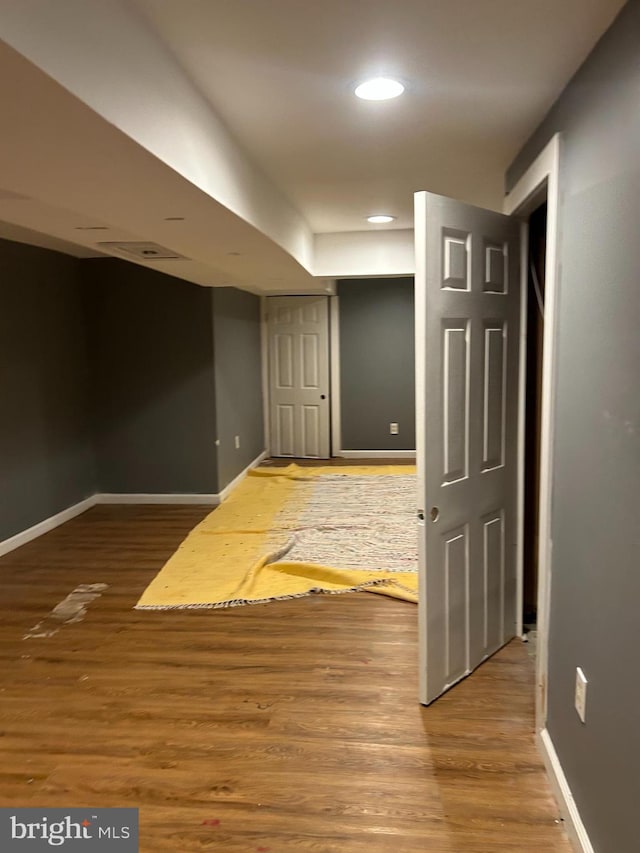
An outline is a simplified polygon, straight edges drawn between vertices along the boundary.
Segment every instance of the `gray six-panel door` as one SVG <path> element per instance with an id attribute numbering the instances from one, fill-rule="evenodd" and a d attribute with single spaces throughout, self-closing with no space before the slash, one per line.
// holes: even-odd
<path id="1" fill-rule="evenodd" d="M 514 636 L 516 625 L 516 525 L 520 283 L 519 276 L 519 223 L 508 217 L 429 193 L 417 193 L 416 198 L 416 328 L 420 569 L 420 701 L 426 705 L 470 672 Z"/>

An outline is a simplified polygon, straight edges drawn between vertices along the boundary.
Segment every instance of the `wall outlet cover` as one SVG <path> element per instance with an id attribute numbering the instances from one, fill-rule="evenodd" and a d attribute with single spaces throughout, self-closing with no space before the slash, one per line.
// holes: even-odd
<path id="1" fill-rule="evenodd" d="M 391 422 L 390 425 L 390 434 L 393 435 L 398 435 L 399 433 L 399 424 L 396 422 Z"/>
<path id="2" fill-rule="evenodd" d="M 588 682 L 581 668 L 579 666 L 576 670 L 575 701 L 575 708 L 582 723 L 586 723 L 586 706 L 587 686 Z"/>

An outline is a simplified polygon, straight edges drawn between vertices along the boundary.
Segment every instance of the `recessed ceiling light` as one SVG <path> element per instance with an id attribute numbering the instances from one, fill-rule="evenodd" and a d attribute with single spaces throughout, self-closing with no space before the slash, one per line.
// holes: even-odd
<path id="1" fill-rule="evenodd" d="M 367 217 L 367 221 L 372 224 L 387 224 L 395 220 L 397 217 L 390 215 L 379 214 Z"/>
<path id="2" fill-rule="evenodd" d="M 395 98 L 401 95 L 405 89 L 404 85 L 400 81 L 390 78 L 379 77 L 362 82 L 355 89 L 355 93 L 357 97 L 366 100 L 386 100 Z"/>

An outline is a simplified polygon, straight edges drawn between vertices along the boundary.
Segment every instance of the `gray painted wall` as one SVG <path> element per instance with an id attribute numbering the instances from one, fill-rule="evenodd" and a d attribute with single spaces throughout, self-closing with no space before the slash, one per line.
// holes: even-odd
<path id="1" fill-rule="evenodd" d="M 16 243 L 0 240 L 0 433 L 0 540 L 7 538 L 57 513 L 94 493 L 96 484 L 87 399 L 87 358 L 82 298 L 77 261 L 61 254 Z"/>
<path id="2" fill-rule="evenodd" d="M 640 584 L 640 260 L 640 0 L 630 0 L 508 172 L 510 187 L 555 131 L 562 131 L 561 182 L 562 191 L 557 379 L 552 519 L 553 553 L 548 728 L 591 840 L 598 853 L 635 853 L 640 847 L 636 810 L 640 760 L 638 655 Z M 581 665 L 589 681 L 586 725 L 581 724 L 573 707 L 575 669 Z"/>
<path id="3" fill-rule="evenodd" d="M 219 491 L 264 450 L 262 401 L 259 297 L 230 288 L 213 291 L 117 259 L 76 260 L 57 253 L 0 240 L 0 392 L 3 403 L 0 418 L 0 542 L 97 492 L 122 493 L 214 493 Z M 240 435 L 241 449 L 235 450 L 234 435 Z"/>
<path id="4" fill-rule="evenodd" d="M 212 291 L 139 266 L 114 259 L 84 260 L 82 267 L 86 295 L 92 376 L 92 400 L 100 491 L 112 493 L 216 493 L 217 483 L 212 321 L 211 316 Z"/>
<path id="5" fill-rule="evenodd" d="M 216 288 L 213 293 L 214 353 L 218 450 L 218 481 L 220 491 L 252 462 L 264 449 L 263 411 L 261 361 L 260 303 L 258 296 L 232 288 Z M 235 435 L 240 437 L 240 449 L 235 448 Z"/>
<path id="6" fill-rule="evenodd" d="M 390 278 L 383 279 L 345 280 L 338 282 L 340 335 L 342 448 L 348 450 L 415 450 L 414 287 L 414 278 Z M 399 435 L 389 435 L 390 422 L 399 423 Z"/>

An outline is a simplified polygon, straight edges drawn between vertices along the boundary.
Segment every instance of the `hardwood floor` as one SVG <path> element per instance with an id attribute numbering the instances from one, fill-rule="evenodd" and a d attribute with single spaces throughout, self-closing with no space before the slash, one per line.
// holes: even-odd
<path id="1" fill-rule="evenodd" d="M 518 640 L 427 710 L 416 704 L 416 607 L 370 594 L 325 596 L 217 611 L 137 612 L 132 609 L 144 588 L 191 527 L 210 510 L 196 507 L 106 507 L 102 506 L 0 559 L 0 806 L 139 806 L 142 852 L 149 853 L 197 851 L 355 853 L 517 853 L 569 851 L 533 740 L 533 669 L 524 646 Z M 106 583 L 110 587 L 90 605 L 83 621 L 65 625 L 49 639 L 21 638 L 78 584 Z"/>

